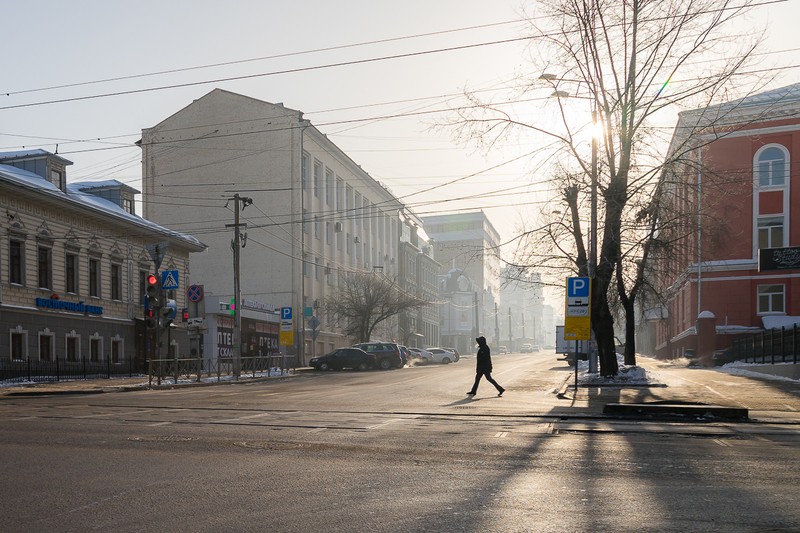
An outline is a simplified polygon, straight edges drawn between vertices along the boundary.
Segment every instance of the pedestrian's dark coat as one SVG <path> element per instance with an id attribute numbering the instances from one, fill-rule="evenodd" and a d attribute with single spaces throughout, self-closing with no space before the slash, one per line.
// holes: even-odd
<path id="1" fill-rule="evenodd" d="M 480 337 L 475 340 L 477 340 L 479 347 L 477 354 L 476 372 L 492 373 L 492 364 L 489 345 L 488 347 L 485 337 Z"/>

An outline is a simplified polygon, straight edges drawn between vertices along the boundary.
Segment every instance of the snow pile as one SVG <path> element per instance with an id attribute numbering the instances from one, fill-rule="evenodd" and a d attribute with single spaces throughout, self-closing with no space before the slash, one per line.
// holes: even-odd
<path id="1" fill-rule="evenodd" d="M 628 366 L 624 365 L 624 358 L 621 354 L 617 354 L 618 364 L 619 369 L 618 374 L 612 377 L 604 377 L 598 373 L 589 373 L 588 361 L 579 361 L 578 372 L 578 383 L 581 385 L 627 385 L 636 384 L 643 385 L 660 383 L 660 381 L 654 376 L 652 372 L 648 373 L 645 369 L 639 366 Z"/>

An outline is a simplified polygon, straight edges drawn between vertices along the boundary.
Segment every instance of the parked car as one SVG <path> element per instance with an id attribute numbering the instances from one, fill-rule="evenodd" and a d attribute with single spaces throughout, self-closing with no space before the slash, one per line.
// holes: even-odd
<path id="1" fill-rule="evenodd" d="M 444 364 L 448 364 L 452 362 L 458 361 L 458 355 L 448 349 L 442 348 L 429 348 L 428 351 L 432 354 L 434 363 L 435 362 Z"/>
<path id="2" fill-rule="evenodd" d="M 312 358 L 308 364 L 318 370 L 341 370 L 348 368 L 359 370 L 366 370 L 377 366 L 375 354 L 370 354 L 359 348 L 338 348 L 322 356 Z"/>
<path id="3" fill-rule="evenodd" d="M 376 363 L 377 367 L 383 370 L 387 370 L 391 368 L 402 368 L 404 365 L 400 348 L 398 344 L 394 343 L 374 341 L 357 344 L 353 347 L 361 349 L 368 353 L 373 354 L 376 358 Z"/>
<path id="4" fill-rule="evenodd" d="M 497 353 L 500 354 L 508 354 L 509 352 L 509 351 L 507 347 L 502 345 L 498 347 Z"/>
<path id="5" fill-rule="evenodd" d="M 540 345 L 532 345 L 531 350 L 533 352 L 540 352 L 542 348 L 541 347 Z"/>
<path id="6" fill-rule="evenodd" d="M 408 348 L 409 352 L 409 361 L 413 363 L 428 363 L 433 362 L 433 354 L 427 350 L 419 348 Z"/>
<path id="7" fill-rule="evenodd" d="M 406 346 L 402 345 L 398 345 L 398 349 L 400 350 L 401 358 L 403 366 L 404 366 L 408 363 L 410 356 L 409 350 Z"/>
<path id="8" fill-rule="evenodd" d="M 532 353 L 533 349 L 532 344 L 528 343 L 525 343 L 521 345 L 520 352 L 523 353 Z"/>
<path id="9" fill-rule="evenodd" d="M 444 347 L 444 349 L 453 353 L 455 358 L 453 360 L 454 362 L 459 360 L 460 356 L 460 354 L 456 348 L 448 347 Z"/>

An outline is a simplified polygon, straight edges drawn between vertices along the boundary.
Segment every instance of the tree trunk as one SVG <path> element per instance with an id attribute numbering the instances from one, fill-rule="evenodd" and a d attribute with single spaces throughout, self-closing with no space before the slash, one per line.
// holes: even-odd
<path id="1" fill-rule="evenodd" d="M 633 300 L 625 303 L 625 337 L 624 364 L 627 366 L 636 366 L 636 358 L 635 353 L 636 349 L 635 342 L 635 322 L 634 305 Z"/>

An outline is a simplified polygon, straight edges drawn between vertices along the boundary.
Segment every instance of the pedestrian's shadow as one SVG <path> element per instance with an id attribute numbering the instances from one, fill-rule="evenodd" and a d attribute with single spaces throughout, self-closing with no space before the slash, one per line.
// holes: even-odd
<path id="1" fill-rule="evenodd" d="M 470 404 L 483 400 L 498 398 L 497 396 L 491 396 L 479 398 L 472 396 L 474 397 L 467 397 L 463 399 L 455 401 L 445 405 L 446 406 L 458 406 Z"/>

